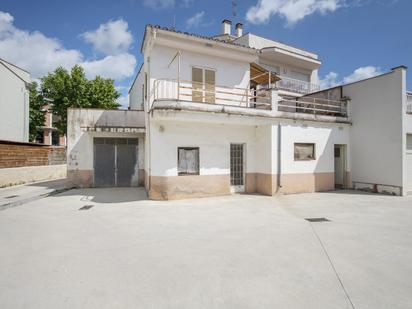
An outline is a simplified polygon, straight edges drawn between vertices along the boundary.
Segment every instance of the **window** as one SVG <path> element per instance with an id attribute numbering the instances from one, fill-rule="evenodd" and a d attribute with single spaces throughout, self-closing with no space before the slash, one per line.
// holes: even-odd
<path id="1" fill-rule="evenodd" d="M 192 67 L 192 101 L 199 102 L 215 103 L 215 71 L 213 70 L 196 67 Z"/>
<path id="2" fill-rule="evenodd" d="M 178 150 L 178 174 L 179 176 L 184 175 L 199 175 L 199 148 L 197 147 L 179 147 Z"/>
<path id="3" fill-rule="evenodd" d="M 294 160 L 296 161 L 300 161 L 315 160 L 315 144 L 311 143 L 295 143 L 294 146 Z"/>

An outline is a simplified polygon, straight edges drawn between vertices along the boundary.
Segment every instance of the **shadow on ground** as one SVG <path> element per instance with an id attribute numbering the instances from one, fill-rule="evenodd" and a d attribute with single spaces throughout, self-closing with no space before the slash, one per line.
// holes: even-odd
<path id="1" fill-rule="evenodd" d="M 76 189 L 72 189 L 68 191 L 55 195 L 56 197 L 69 196 L 81 196 L 81 201 L 87 202 L 104 203 L 121 203 L 141 201 L 148 200 L 148 198 L 144 188 L 140 187 L 132 187 L 122 188 L 116 187 L 118 188 L 96 188 Z"/>

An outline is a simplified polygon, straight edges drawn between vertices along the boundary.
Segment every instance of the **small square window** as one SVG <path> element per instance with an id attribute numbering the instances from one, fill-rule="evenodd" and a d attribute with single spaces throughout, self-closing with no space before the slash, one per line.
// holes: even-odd
<path id="1" fill-rule="evenodd" d="M 315 144 L 311 143 L 295 143 L 294 146 L 294 160 L 297 161 L 302 161 L 315 160 Z"/>
<path id="2" fill-rule="evenodd" d="M 178 174 L 179 176 L 188 175 L 199 175 L 199 148 L 197 147 L 179 147 L 178 150 Z"/>

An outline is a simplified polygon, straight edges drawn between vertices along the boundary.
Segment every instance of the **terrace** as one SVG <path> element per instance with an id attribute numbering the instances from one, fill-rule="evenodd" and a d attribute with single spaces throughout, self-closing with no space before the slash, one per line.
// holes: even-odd
<path id="1" fill-rule="evenodd" d="M 347 100 L 331 100 L 322 98 L 308 97 L 283 97 L 279 96 L 278 91 L 277 82 L 271 87 L 244 88 L 230 87 L 212 84 L 194 82 L 185 80 L 167 79 L 159 79 L 155 80 L 152 94 L 153 102 L 170 101 L 193 103 L 202 105 L 241 108 L 245 110 L 258 110 L 267 111 L 267 115 L 274 117 L 285 116 L 290 116 L 294 117 L 299 114 L 305 115 L 322 116 L 328 116 L 342 118 L 348 118 L 348 106 Z"/>

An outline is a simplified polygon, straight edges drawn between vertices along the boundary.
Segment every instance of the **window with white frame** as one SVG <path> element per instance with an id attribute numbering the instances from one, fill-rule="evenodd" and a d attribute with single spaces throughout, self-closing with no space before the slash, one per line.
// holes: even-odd
<path id="1" fill-rule="evenodd" d="M 188 175 L 199 175 L 199 148 L 197 147 L 178 147 L 178 174 L 179 176 Z"/>
<path id="2" fill-rule="evenodd" d="M 198 67 L 192 67 L 192 101 L 197 102 L 215 103 L 215 70 L 209 69 Z"/>
<path id="3" fill-rule="evenodd" d="M 294 143 L 294 160 L 297 161 L 302 161 L 315 160 L 315 144 L 313 143 Z"/>

